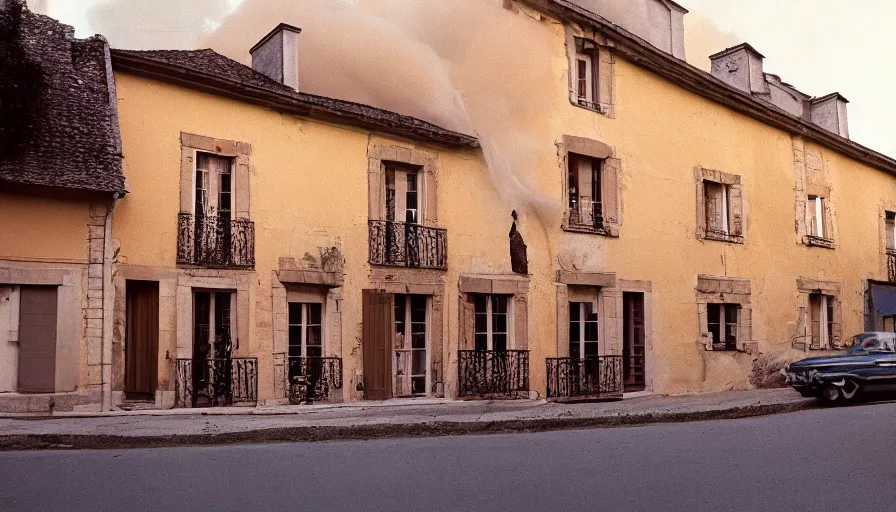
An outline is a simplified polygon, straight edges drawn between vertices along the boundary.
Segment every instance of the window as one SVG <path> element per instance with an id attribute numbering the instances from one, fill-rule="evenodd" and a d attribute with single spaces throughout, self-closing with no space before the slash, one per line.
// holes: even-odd
<path id="1" fill-rule="evenodd" d="M 840 340 L 838 339 L 839 325 L 836 321 L 835 309 L 836 299 L 834 296 L 817 293 L 812 293 L 809 297 L 811 332 L 811 347 L 815 349 L 831 349 L 840 345 Z"/>
<path id="2" fill-rule="evenodd" d="M 569 314 L 570 321 L 569 336 L 569 356 L 574 359 L 581 359 L 598 356 L 598 349 L 599 327 L 597 310 L 594 302 L 569 302 L 570 309 Z"/>
<path id="3" fill-rule="evenodd" d="M 395 332 L 394 357 L 395 387 L 394 396 L 418 396 L 427 394 L 427 352 L 428 318 L 427 296 L 421 295 L 394 295 Z"/>
<path id="4" fill-rule="evenodd" d="M 508 351 L 509 327 L 510 329 L 509 312 L 510 296 L 498 295 L 474 295 L 474 329 L 475 349 L 479 351 Z"/>
<path id="5" fill-rule="evenodd" d="M 727 350 L 732 351 L 737 349 L 738 318 L 741 306 L 734 304 L 707 304 L 707 323 L 708 330 L 712 337 L 712 346 L 713 350 Z"/>
<path id="6" fill-rule="evenodd" d="M 385 197 L 386 203 L 385 207 L 386 221 L 393 222 L 405 222 L 411 224 L 418 224 L 420 220 L 420 213 L 421 207 L 418 186 L 419 172 L 415 169 L 399 167 L 391 164 L 386 164 L 385 181 L 386 192 Z"/>
<path id="7" fill-rule="evenodd" d="M 603 209 L 601 199 L 601 161 L 593 158 L 569 153 L 568 162 L 569 167 L 568 171 L 570 224 L 584 226 L 591 226 L 600 227 L 603 223 Z"/>
<path id="8" fill-rule="evenodd" d="M 234 208 L 232 190 L 232 159 L 206 153 L 198 152 L 196 156 L 195 187 L 195 196 L 194 215 L 201 217 L 212 217 L 217 216 L 229 219 Z"/>
<path id="9" fill-rule="evenodd" d="M 576 44 L 575 67 L 575 77 L 574 84 L 576 97 L 579 105 L 591 108 L 597 108 L 599 101 L 598 95 L 597 64 L 597 49 L 595 43 L 592 41 L 576 38 Z"/>
<path id="10" fill-rule="evenodd" d="M 896 252 L 896 212 L 887 211 L 885 214 L 886 247 L 888 252 Z"/>
<path id="11" fill-rule="evenodd" d="M 322 357 L 322 303 L 300 303 L 290 302 L 288 306 L 288 357 Z"/>
<path id="12" fill-rule="evenodd" d="M 823 197 L 810 195 L 807 202 L 806 219 L 807 231 L 809 236 L 819 238 L 829 238 L 827 235 L 827 226 L 825 220 L 825 200 Z"/>
<path id="13" fill-rule="evenodd" d="M 730 186 L 710 181 L 704 181 L 704 189 L 706 232 L 708 236 L 715 235 L 726 237 L 731 234 L 731 229 L 729 217 L 729 194 Z"/>
<path id="14" fill-rule="evenodd" d="M 230 292 L 195 291 L 194 296 L 194 359 L 203 359 L 207 358 L 224 359 L 230 355 L 233 349 L 239 348 L 232 335 L 233 328 L 232 302 L 234 294 Z"/>

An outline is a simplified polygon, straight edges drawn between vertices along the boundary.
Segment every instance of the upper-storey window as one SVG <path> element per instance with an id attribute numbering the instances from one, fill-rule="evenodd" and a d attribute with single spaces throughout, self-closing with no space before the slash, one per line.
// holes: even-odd
<path id="1" fill-rule="evenodd" d="M 614 100 L 613 96 L 614 74 L 614 58 L 604 45 L 603 36 L 596 32 L 567 25 L 566 29 L 567 43 L 567 51 L 569 66 L 569 92 L 570 102 L 574 105 L 614 117 Z"/>
<path id="2" fill-rule="evenodd" d="M 233 159 L 205 153 L 197 153 L 195 183 L 195 201 L 194 214 L 198 217 L 217 217 L 225 218 L 229 221 L 232 215 L 233 207 L 232 180 L 232 169 Z"/>
<path id="3" fill-rule="evenodd" d="M 825 211 L 826 201 L 824 197 L 810 195 L 807 202 L 806 217 L 807 229 L 809 237 L 815 237 L 825 239 L 829 239 L 829 229 L 825 219 Z"/>
<path id="4" fill-rule="evenodd" d="M 886 249 L 890 253 L 896 252 L 896 212 L 886 211 L 885 214 Z"/>
<path id="5" fill-rule="evenodd" d="M 701 168 L 697 171 L 698 229 L 698 237 L 703 239 L 720 241 L 732 243 L 743 243 L 743 191 L 740 176 L 714 170 Z"/>
<path id="6" fill-rule="evenodd" d="M 601 160 L 577 154 L 569 154 L 568 160 L 569 172 L 568 180 L 569 188 L 569 221 L 570 225 L 590 227 L 597 229 L 601 228 L 603 224 L 603 208 L 601 198 Z"/>
<path id="7" fill-rule="evenodd" d="M 576 93 L 579 104 L 591 108 L 596 108 L 599 102 L 597 82 L 599 71 L 596 46 L 593 41 L 576 38 L 576 53 L 575 57 L 576 67 L 576 74 L 575 79 L 576 89 Z"/>
<path id="8" fill-rule="evenodd" d="M 394 164 L 387 164 L 385 172 L 385 203 L 386 220 L 392 222 L 405 222 L 411 224 L 418 224 L 421 207 L 418 186 L 418 173 L 416 169 L 400 167 Z"/>
<path id="9" fill-rule="evenodd" d="M 568 210 L 564 218 L 563 230 L 611 236 L 618 236 L 621 217 L 619 181 L 621 161 L 612 157 L 613 149 L 599 141 L 574 136 L 564 135 L 560 145 L 561 162 L 563 166 L 564 206 Z"/>

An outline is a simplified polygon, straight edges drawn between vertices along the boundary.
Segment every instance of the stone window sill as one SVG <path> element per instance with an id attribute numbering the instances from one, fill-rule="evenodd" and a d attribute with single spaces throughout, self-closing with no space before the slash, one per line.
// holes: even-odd
<path id="1" fill-rule="evenodd" d="M 805 245 L 812 247 L 817 247 L 829 249 L 835 249 L 835 243 L 833 239 L 832 239 L 808 235 L 804 237 L 804 241 Z"/>
<path id="2" fill-rule="evenodd" d="M 570 102 L 573 106 L 598 113 L 609 117 L 613 117 L 613 107 L 607 104 L 590 102 L 586 100 L 576 99 L 577 100 L 570 99 Z"/>
<path id="3" fill-rule="evenodd" d="M 706 343 L 701 341 L 704 345 L 706 351 L 709 352 L 725 353 L 730 354 L 740 354 L 759 355 L 759 346 L 758 342 L 750 342 L 738 343 L 737 348 L 735 349 L 728 349 L 723 345 L 719 345 L 717 349 L 712 343 Z"/>
<path id="4" fill-rule="evenodd" d="M 727 243 L 743 245 L 746 242 L 743 236 L 712 232 L 704 232 L 701 237 L 706 240 L 717 241 Z"/>
<path id="5" fill-rule="evenodd" d="M 580 225 L 564 223 L 563 228 L 564 231 L 575 233 L 589 234 L 614 238 L 619 238 L 619 230 L 617 226 L 609 225 L 605 225 L 598 227 L 587 225 Z"/>

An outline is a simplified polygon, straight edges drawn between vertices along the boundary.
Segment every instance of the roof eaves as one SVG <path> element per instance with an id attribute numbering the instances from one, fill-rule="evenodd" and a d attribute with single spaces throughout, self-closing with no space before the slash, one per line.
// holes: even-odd
<path id="1" fill-rule="evenodd" d="M 559 18 L 595 25 L 613 37 L 613 49 L 629 60 L 651 71 L 691 92 L 721 104 L 771 126 L 809 139 L 880 170 L 896 175 L 896 160 L 848 139 L 844 138 L 739 90 L 701 70 L 656 48 L 646 41 L 600 16 L 578 6 L 568 0 L 517 0 Z"/>

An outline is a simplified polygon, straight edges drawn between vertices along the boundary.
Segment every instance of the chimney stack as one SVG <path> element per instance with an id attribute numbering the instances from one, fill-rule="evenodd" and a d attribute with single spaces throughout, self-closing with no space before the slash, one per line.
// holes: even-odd
<path id="1" fill-rule="evenodd" d="M 253 69 L 289 87 L 298 92 L 299 86 L 298 39 L 301 29 L 291 25 L 282 23 L 258 42 L 250 51 Z"/>
<path id="2" fill-rule="evenodd" d="M 849 137 L 847 111 L 847 106 L 848 100 L 838 93 L 835 92 L 826 96 L 810 100 L 811 108 L 811 118 L 812 122 L 829 131 L 848 139 Z"/>
<path id="3" fill-rule="evenodd" d="M 715 77 L 732 86 L 739 89 L 748 94 L 770 94 L 764 74 L 763 65 L 764 56 L 749 44 L 743 43 L 708 57 L 711 61 L 711 74 Z"/>

